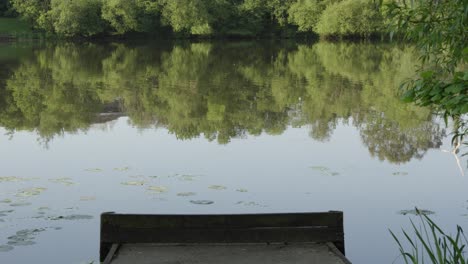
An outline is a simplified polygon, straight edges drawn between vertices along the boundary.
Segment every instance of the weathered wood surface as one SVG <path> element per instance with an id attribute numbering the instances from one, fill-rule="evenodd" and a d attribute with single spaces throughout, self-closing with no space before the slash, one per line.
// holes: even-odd
<path id="1" fill-rule="evenodd" d="M 152 244 L 129 244 L 123 245 L 118 254 L 111 263 L 114 264 L 155 264 L 220 264 L 287 264 L 291 263 L 298 264 L 345 264 L 350 263 L 329 248 L 327 244 L 317 244 L 304 243 L 300 244 L 291 244 L 287 245 L 281 244 L 248 244 L 214 245 L 180 246 L 164 246 Z"/>
<path id="2" fill-rule="evenodd" d="M 326 213 L 263 214 L 239 215 L 122 215 L 110 213 L 106 213 L 101 216 L 101 262 L 105 259 L 111 249 L 112 245 L 125 245 L 121 248 L 128 248 L 129 244 L 154 244 L 165 245 L 169 244 L 176 245 L 192 245 L 193 250 L 201 246 L 209 244 L 225 244 L 254 243 L 267 245 L 273 243 L 287 244 L 314 243 L 322 243 L 331 242 L 344 254 L 343 212 L 328 212 Z M 266 251 L 272 249 L 267 247 Z"/>

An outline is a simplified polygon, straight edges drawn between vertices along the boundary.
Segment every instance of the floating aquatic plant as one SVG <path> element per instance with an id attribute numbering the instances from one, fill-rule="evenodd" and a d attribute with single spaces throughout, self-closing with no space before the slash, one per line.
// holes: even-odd
<path id="1" fill-rule="evenodd" d="M 236 190 L 238 192 L 244 193 L 249 191 L 246 189 L 241 188 Z"/>
<path id="2" fill-rule="evenodd" d="M 85 171 L 90 172 L 102 172 L 103 170 L 99 168 L 88 168 L 90 169 L 85 169 Z"/>
<path id="3" fill-rule="evenodd" d="M 0 245 L 0 252 L 6 252 L 11 251 L 15 248 L 13 246 L 9 245 Z"/>
<path id="4" fill-rule="evenodd" d="M 80 201 L 92 201 L 96 200 L 96 197 L 92 196 L 82 196 L 81 198 L 80 196 Z"/>
<path id="5" fill-rule="evenodd" d="M 26 229 L 16 232 L 16 234 L 7 238 L 8 240 L 7 244 L 11 246 L 29 246 L 35 244 L 34 240 L 36 235 L 41 232 L 45 231 L 45 229 L 44 228 L 41 228 L 37 229 Z"/>
<path id="6" fill-rule="evenodd" d="M 75 183 L 71 181 L 73 180 L 70 178 L 59 178 L 55 179 L 49 179 L 49 181 L 55 183 L 62 184 L 66 186 L 70 186 L 75 184 Z"/>
<path id="7" fill-rule="evenodd" d="M 131 170 L 130 169 L 130 167 L 124 167 L 122 168 L 115 168 L 112 170 L 117 171 L 123 172 Z"/>
<path id="8" fill-rule="evenodd" d="M 218 190 L 226 190 L 227 188 L 227 187 L 220 185 L 212 185 L 208 187 L 209 189 Z"/>
<path id="9" fill-rule="evenodd" d="M 311 166 L 310 168 L 314 170 L 319 171 L 322 175 L 327 176 L 336 176 L 340 175 L 340 173 L 333 171 L 332 172 L 329 168 L 322 166 Z"/>
<path id="10" fill-rule="evenodd" d="M 195 175 L 181 175 L 179 178 L 180 180 L 185 181 L 194 181 L 196 177 L 199 177 Z"/>
<path id="11" fill-rule="evenodd" d="M 0 182 L 14 182 L 29 181 L 33 179 L 29 178 L 24 178 L 13 176 L 8 176 L 6 177 L 0 177 Z"/>
<path id="12" fill-rule="evenodd" d="M 210 205 L 214 203 L 214 201 L 208 200 L 191 200 L 190 203 L 198 205 Z"/>
<path id="13" fill-rule="evenodd" d="M 168 191 L 169 190 L 165 187 L 159 186 L 151 186 L 147 188 L 147 190 L 153 193 L 164 193 Z"/>
<path id="14" fill-rule="evenodd" d="M 22 201 L 17 202 L 11 203 L 9 205 L 13 207 L 22 207 L 31 205 L 31 203 Z"/>
<path id="15" fill-rule="evenodd" d="M 18 197 L 28 197 L 35 196 L 39 195 L 46 190 L 48 189 L 44 188 L 38 187 L 40 188 L 31 188 L 19 190 L 19 192 L 15 195 Z"/>
<path id="16" fill-rule="evenodd" d="M 70 221 L 81 220 L 88 220 L 93 219 L 93 216 L 89 215 L 85 215 L 71 214 L 73 215 L 61 216 L 49 217 L 48 220 L 55 220 L 53 221 L 60 220 L 66 220 Z"/>
<path id="17" fill-rule="evenodd" d="M 2 217 L 6 216 L 11 213 L 15 211 L 13 210 L 3 210 L 5 211 L 0 211 L 0 217 Z"/>
<path id="18" fill-rule="evenodd" d="M 177 193 L 177 196 L 184 197 L 194 196 L 197 194 L 194 192 L 183 192 L 181 193 Z"/>
<path id="19" fill-rule="evenodd" d="M 267 206 L 259 204 L 259 203 L 251 201 L 247 202 L 248 201 L 240 201 L 235 204 L 239 205 L 250 206 L 263 207 L 267 207 Z"/>
<path id="20" fill-rule="evenodd" d="M 392 175 L 397 176 L 405 176 L 409 174 L 406 172 L 395 172 L 393 173 L 392 174 Z"/>
<path id="21" fill-rule="evenodd" d="M 141 186 L 145 184 L 147 182 L 143 181 L 127 181 L 129 182 L 125 182 L 121 183 L 122 185 L 133 186 Z"/>

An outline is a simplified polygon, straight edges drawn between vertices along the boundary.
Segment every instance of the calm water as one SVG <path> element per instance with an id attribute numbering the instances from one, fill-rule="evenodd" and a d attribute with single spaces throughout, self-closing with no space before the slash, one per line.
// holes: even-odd
<path id="1" fill-rule="evenodd" d="M 397 93 L 398 84 L 413 73 L 416 57 L 411 47 L 377 44 L 318 43 L 314 44 L 229 42 L 225 43 L 110 44 L 65 44 L 38 46 L 18 44 L 0 46 L 0 263 L 88 263 L 98 259 L 99 235 L 99 213 L 106 211 L 141 213 L 232 213 L 287 212 L 344 210 L 347 256 L 355 263 L 392 263 L 399 253 L 387 229 L 408 228 L 411 215 L 400 212 L 417 207 L 435 212 L 433 218 L 448 230 L 454 230 L 456 223 L 468 229 L 467 160 L 450 152 L 451 124 L 447 126 L 429 110 L 400 102 Z M 211 205 L 196 205 L 197 200 L 211 200 Z"/>

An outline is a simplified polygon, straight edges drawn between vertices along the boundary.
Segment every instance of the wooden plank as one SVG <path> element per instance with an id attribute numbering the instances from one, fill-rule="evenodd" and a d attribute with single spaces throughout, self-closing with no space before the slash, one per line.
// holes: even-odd
<path id="1" fill-rule="evenodd" d="M 102 237 L 102 242 L 115 243 L 179 243 L 183 244 L 190 243 L 282 243 L 305 242 L 333 242 L 342 240 L 343 234 L 335 228 L 323 228 L 305 227 L 303 228 L 259 228 L 237 229 L 189 229 L 185 230 L 175 229 L 160 229 L 138 228 L 123 228 L 108 230 Z"/>
<path id="2" fill-rule="evenodd" d="M 307 226 L 319 226 L 338 227 L 342 226 L 342 220 L 343 216 L 342 212 L 328 212 L 324 213 L 303 213 L 281 214 L 255 214 L 233 215 L 145 215 L 131 214 L 123 215 L 110 213 L 106 213 L 101 216 L 101 223 L 108 225 L 116 225 L 122 227 L 133 227 L 137 226 L 141 228 L 194 228 L 198 227 L 202 228 L 209 227 L 213 228 L 218 227 L 248 228 L 251 227 L 284 227 Z"/>
<path id="3" fill-rule="evenodd" d="M 299 243 L 286 245 L 280 244 L 226 244 L 222 245 L 204 244 L 185 246 L 164 245 L 156 244 L 126 244 L 121 247 L 118 254 L 111 263 L 115 264 L 186 264 L 202 263 L 205 264 L 307 264 L 351 264 L 330 249 L 328 245 L 324 243 L 319 244 L 313 243 Z"/>
<path id="4" fill-rule="evenodd" d="M 112 244 L 112 245 L 109 251 L 102 264 L 110 264 L 120 245 L 118 244 Z"/>
<path id="5" fill-rule="evenodd" d="M 308 242 L 333 242 L 340 251 L 344 253 L 343 212 L 330 212 L 326 213 L 264 214 L 236 215 L 122 215 L 111 213 L 101 214 L 101 262 L 111 248 L 112 244 L 139 243 L 187 244 L 196 243 L 285 243 Z"/>

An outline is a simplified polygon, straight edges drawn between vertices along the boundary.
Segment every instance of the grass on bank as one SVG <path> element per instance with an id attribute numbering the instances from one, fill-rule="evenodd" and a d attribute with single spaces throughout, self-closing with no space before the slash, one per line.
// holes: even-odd
<path id="1" fill-rule="evenodd" d="M 405 238 L 401 240 L 390 230 L 391 234 L 397 243 L 401 254 L 406 264 L 421 264 L 425 263 L 438 264 L 468 264 L 468 257 L 466 253 L 466 246 L 468 245 L 468 241 L 461 226 L 457 226 L 457 231 L 456 236 L 448 235 L 427 216 L 422 213 L 418 213 L 422 224 L 418 228 L 412 220 L 412 236 L 403 229 L 403 233 Z M 408 244 L 409 249 L 404 249 L 406 248 L 402 245 L 405 240 Z"/>

